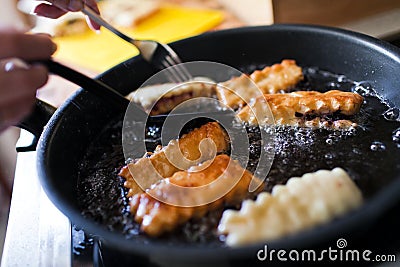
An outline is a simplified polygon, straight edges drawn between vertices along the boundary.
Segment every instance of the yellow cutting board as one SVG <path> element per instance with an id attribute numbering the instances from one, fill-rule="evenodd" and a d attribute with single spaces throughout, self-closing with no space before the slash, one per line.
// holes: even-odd
<path id="1" fill-rule="evenodd" d="M 96 33 L 89 31 L 82 34 L 53 38 L 59 47 L 54 57 L 57 59 L 98 72 L 102 72 L 112 67 L 129 58 L 138 54 L 137 50 L 134 46 L 127 43 L 107 30 L 102 28 L 100 33 Z M 120 28 L 126 35 L 139 39 L 151 39 L 166 43 L 199 34 L 211 29 L 223 21 L 223 13 L 215 10 L 208 10 L 185 8 L 167 5 L 160 8 L 160 10 L 143 21 L 133 29 L 125 28 Z"/>

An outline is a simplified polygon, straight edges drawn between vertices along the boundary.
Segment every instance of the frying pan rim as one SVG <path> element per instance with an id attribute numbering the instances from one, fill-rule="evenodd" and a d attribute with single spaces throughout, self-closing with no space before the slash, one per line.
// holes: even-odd
<path id="1" fill-rule="evenodd" d="M 65 203 L 54 194 L 57 190 L 50 181 L 47 164 L 49 160 L 46 152 L 50 144 L 57 125 L 73 99 L 87 93 L 81 89 L 74 94 L 58 109 L 45 128 L 39 141 L 37 163 L 38 172 L 42 186 L 52 202 L 70 218 L 74 218 L 74 224 L 90 226 L 85 229 L 112 244 L 123 250 L 141 255 L 151 255 L 155 250 L 158 256 L 166 253 L 171 257 L 175 256 L 186 258 L 201 255 L 210 259 L 218 259 L 222 256 L 221 252 L 228 253 L 230 257 L 240 257 L 254 253 L 267 243 L 271 247 L 283 248 L 317 244 L 333 236 L 333 232 L 337 233 L 345 229 L 353 229 L 361 221 L 368 222 L 368 219 L 378 218 L 377 213 L 381 214 L 400 198 L 400 179 L 396 179 L 372 197 L 358 209 L 344 216 L 339 220 L 335 220 L 307 231 L 271 242 L 261 242 L 237 248 L 191 247 L 171 247 L 162 242 L 155 241 L 148 245 L 137 244 L 125 238 L 121 234 L 112 232 L 84 217 L 69 203 Z M 243 27 L 207 33 L 172 43 L 172 47 L 183 45 L 187 42 L 194 42 L 198 38 L 211 38 L 216 34 L 222 37 L 224 35 L 248 33 L 262 31 L 284 30 L 289 31 L 312 31 L 313 33 L 335 35 L 346 38 L 354 39 L 373 49 L 385 54 L 400 63 L 400 50 L 393 45 L 366 35 L 346 30 L 323 26 L 300 24 L 276 24 L 269 26 Z M 99 79 L 128 61 L 134 62 L 140 58 L 134 57 L 99 75 Z"/>

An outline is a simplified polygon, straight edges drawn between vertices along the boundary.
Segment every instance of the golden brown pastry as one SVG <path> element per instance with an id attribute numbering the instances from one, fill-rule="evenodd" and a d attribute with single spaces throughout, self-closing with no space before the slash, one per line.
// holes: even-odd
<path id="1" fill-rule="evenodd" d="M 222 208 L 224 204 L 229 205 L 236 205 L 251 194 L 248 189 L 252 179 L 256 179 L 260 185 L 262 182 L 240 166 L 236 161 L 231 160 L 229 156 L 225 155 L 218 155 L 207 168 L 197 171 L 197 167 L 184 171 L 177 172 L 170 178 L 164 179 L 150 189 L 145 193 L 136 194 L 131 200 L 131 213 L 135 215 L 135 221 L 139 223 L 142 231 L 151 236 L 159 236 L 165 233 L 172 231 L 182 224 L 193 218 L 200 218 L 210 211 Z M 186 192 L 177 191 L 175 184 L 182 187 L 191 188 L 209 185 L 206 189 L 188 194 Z M 155 199 L 152 196 L 162 197 L 171 203 L 182 203 L 181 207 L 170 205 Z M 207 199 L 212 199 L 217 196 L 213 202 L 197 206 L 191 206 L 189 208 L 187 203 L 207 203 Z M 228 190 L 232 188 L 227 194 L 219 194 Z M 240 180 L 235 184 L 235 176 Z M 263 188 L 260 186 L 256 192 L 260 191 Z"/>
<path id="2" fill-rule="evenodd" d="M 242 121 L 255 125 L 275 124 L 271 116 L 266 116 L 271 112 L 277 125 L 305 126 L 308 127 L 318 127 L 347 128 L 356 124 L 348 120 L 327 121 L 322 119 L 323 116 L 337 112 L 344 115 L 353 115 L 358 113 L 363 102 L 363 97 L 357 94 L 350 92 L 344 92 L 336 90 L 332 90 L 325 93 L 313 91 L 301 91 L 284 94 L 266 94 L 255 101 L 238 112 L 237 117 Z M 312 117 L 312 119 L 306 121 L 306 116 Z"/>
<path id="3" fill-rule="evenodd" d="M 235 77 L 227 81 L 222 83 L 217 88 L 217 95 L 220 101 L 221 101 L 226 105 L 234 109 L 240 108 L 251 101 L 253 99 L 263 94 L 274 94 L 286 91 L 297 84 L 297 83 L 303 79 L 302 69 L 298 66 L 294 60 L 283 60 L 280 64 L 276 64 L 267 67 L 262 70 L 258 70 L 254 72 L 249 76 L 244 74 L 239 77 Z"/>
<path id="4" fill-rule="evenodd" d="M 323 223 L 328 221 L 360 206 L 363 201 L 362 195 L 360 190 L 344 170 L 340 168 L 336 168 L 331 171 L 325 170 L 321 170 L 314 173 L 309 173 L 304 175 L 300 178 L 296 177 L 289 179 L 286 185 L 278 185 L 274 187 L 271 194 L 264 192 L 259 194 L 256 201 L 248 200 L 244 201 L 240 210 L 225 210 L 218 228 L 220 232 L 228 235 L 226 241 L 229 246 L 237 246 L 256 242 L 273 240 Z"/>
<path id="5" fill-rule="evenodd" d="M 122 168 L 119 175 L 126 179 L 124 186 L 129 189 L 128 197 L 143 191 L 136 181 L 140 181 L 140 184 L 146 188 L 150 188 L 151 185 L 163 178 L 170 177 L 177 171 L 190 169 L 189 167 L 197 165 L 202 162 L 213 158 L 216 153 L 220 153 L 229 149 L 229 139 L 223 128 L 216 122 L 210 122 L 188 133 L 178 140 L 171 140 L 168 145 L 162 148 L 158 148 L 150 157 L 145 157 Z M 215 145 L 215 148 L 211 143 L 201 142 L 208 137 Z M 201 154 L 199 147 L 204 144 L 203 150 L 208 153 Z M 178 164 L 169 160 L 176 160 Z M 180 151 L 184 157 L 180 157 Z M 135 174 L 135 180 L 132 175 Z"/>

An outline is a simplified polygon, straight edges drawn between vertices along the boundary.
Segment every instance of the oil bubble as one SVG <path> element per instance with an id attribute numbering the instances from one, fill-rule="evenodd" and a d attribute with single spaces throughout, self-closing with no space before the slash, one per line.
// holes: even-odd
<path id="1" fill-rule="evenodd" d="M 358 82 L 360 83 L 356 83 L 352 88 L 352 90 L 353 92 L 365 97 L 368 96 L 375 96 L 376 94 L 376 93 L 371 84 L 367 82 Z"/>
<path id="2" fill-rule="evenodd" d="M 288 154 L 286 152 L 282 151 L 280 154 L 281 157 L 284 158 L 288 157 Z"/>
<path id="3" fill-rule="evenodd" d="M 133 159 L 129 157 L 125 160 L 125 164 L 127 165 L 134 162 L 134 159 Z"/>
<path id="4" fill-rule="evenodd" d="M 397 129 L 393 132 L 392 139 L 395 143 L 400 144 L 400 128 Z"/>
<path id="5" fill-rule="evenodd" d="M 284 143 L 283 146 L 284 149 L 286 149 L 290 148 L 290 144 L 288 143 Z"/>
<path id="6" fill-rule="evenodd" d="M 329 82 L 326 87 L 327 87 L 327 89 L 331 90 L 335 90 L 336 88 L 336 90 L 340 88 L 341 87 L 339 83 L 332 81 L 333 82 Z"/>
<path id="7" fill-rule="evenodd" d="M 400 137 L 400 128 L 396 129 L 393 133 L 393 135 Z"/>
<path id="8" fill-rule="evenodd" d="M 156 137 L 157 135 L 158 134 L 159 134 L 161 129 L 160 128 L 160 127 L 155 126 L 152 126 L 148 127 L 147 135 L 150 137 Z"/>
<path id="9" fill-rule="evenodd" d="M 385 144 L 381 143 L 383 142 L 373 141 L 370 147 L 370 149 L 373 151 L 384 151 L 386 148 Z"/>
<path id="10" fill-rule="evenodd" d="M 384 118 L 389 121 L 395 121 L 399 120 L 400 114 L 400 110 L 397 108 L 391 108 L 389 109 L 383 113 Z"/>
<path id="11" fill-rule="evenodd" d="M 346 76 L 344 75 L 338 75 L 337 80 L 338 82 L 342 83 L 343 82 L 347 82 L 348 80 Z"/>
<path id="12" fill-rule="evenodd" d="M 354 127 L 349 127 L 349 129 L 346 129 L 348 130 L 344 132 L 344 135 L 349 136 L 356 136 L 356 128 Z"/>
<path id="13" fill-rule="evenodd" d="M 302 140 L 304 137 L 303 133 L 299 132 L 296 132 L 295 134 L 295 138 L 298 140 Z"/>
<path id="14" fill-rule="evenodd" d="M 328 153 L 324 155 L 324 158 L 328 160 L 331 160 L 335 158 L 337 156 L 333 153 Z"/>
<path id="15" fill-rule="evenodd" d="M 276 152 L 275 151 L 275 149 L 274 144 L 268 144 L 264 146 L 264 148 L 265 152 L 270 153 Z"/>
<path id="16" fill-rule="evenodd" d="M 326 141 L 326 144 L 331 145 L 333 144 L 333 140 L 331 138 L 327 138 L 329 139 L 326 139 L 325 143 Z"/>
<path id="17" fill-rule="evenodd" d="M 329 139 L 332 141 L 326 141 L 328 142 L 326 143 L 331 142 L 330 144 L 334 143 L 332 142 L 336 142 L 341 139 L 340 138 L 341 136 L 336 133 L 332 134 L 329 134 L 327 140 Z"/>

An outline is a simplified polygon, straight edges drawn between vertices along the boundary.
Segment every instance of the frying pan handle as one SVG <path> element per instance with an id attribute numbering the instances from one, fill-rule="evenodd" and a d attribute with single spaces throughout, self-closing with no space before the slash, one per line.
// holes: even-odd
<path id="1" fill-rule="evenodd" d="M 89 77 L 81 73 L 58 62 L 51 60 L 36 60 L 29 63 L 39 63 L 45 65 L 51 73 L 55 74 L 75 84 L 80 86 L 84 89 L 96 95 L 97 95 L 111 104 L 110 106 L 124 112 L 127 108 L 129 104 L 129 100 L 127 99 L 117 91 L 111 87 L 104 83 L 98 80 Z"/>
<path id="2" fill-rule="evenodd" d="M 22 152 L 35 151 L 39 139 L 43 129 L 52 116 L 56 110 L 56 108 L 43 101 L 36 99 L 35 105 L 33 110 L 30 115 L 20 122 L 17 126 L 28 131 L 34 135 L 34 139 L 30 145 L 25 147 L 16 147 L 17 152 Z"/>

